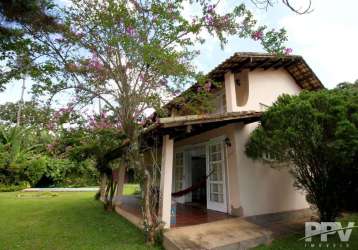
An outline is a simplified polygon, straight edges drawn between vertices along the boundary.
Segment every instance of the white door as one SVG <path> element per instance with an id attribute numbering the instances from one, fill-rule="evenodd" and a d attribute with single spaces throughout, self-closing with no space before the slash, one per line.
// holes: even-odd
<path id="1" fill-rule="evenodd" d="M 207 175 L 211 174 L 210 175 L 207 181 L 207 209 L 210 209 L 227 213 L 226 183 L 225 165 L 224 145 L 223 140 L 213 140 L 208 142 L 207 149 L 207 171 Z"/>
<path id="2" fill-rule="evenodd" d="M 173 192 L 177 192 L 182 190 L 184 188 L 185 182 L 185 155 L 183 151 L 180 151 L 175 153 L 174 166 L 174 175 L 173 188 Z M 184 203 L 185 199 L 185 196 L 183 196 L 175 198 L 177 202 L 182 203 Z"/>

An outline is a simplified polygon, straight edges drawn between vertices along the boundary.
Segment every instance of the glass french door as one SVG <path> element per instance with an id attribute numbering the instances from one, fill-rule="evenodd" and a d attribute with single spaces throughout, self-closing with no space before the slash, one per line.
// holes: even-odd
<path id="1" fill-rule="evenodd" d="M 210 175 L 207 181 L 207 209 L 210 209 L 227 213 L 226 183 L 225 159 L 224 148 L 224 144 L 222 140 L 211 140 L 207 145 L 207 175 Z"/>
<path id="2" fill-rule="evenodd" d="M 175 153 L 174 166 L 174 174 L 173 191 L 176 192 L 180 191 L 181 190 L 184 188 L 185 180 L 185 174 L 184 176 L 185 170 L 185 155 L 183 151 L 181 151 Z M 184 202 L 184 196 L 176 198 L 176 200 L 177 202 L 182 203 Z"/>

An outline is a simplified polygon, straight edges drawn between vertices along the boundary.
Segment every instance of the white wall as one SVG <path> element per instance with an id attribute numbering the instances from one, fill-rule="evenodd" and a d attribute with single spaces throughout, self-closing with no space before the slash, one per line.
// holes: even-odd
<path id="1" fill-rule="evenodd" d="M 296 190 L 293 186 L 293 178 L 286 168 L 280 169 L 274 169 L 260 161 L 254 161 L 248 158 L 245 153 L 245 145 L 252 131 L 257 127 L 258 123 L 254 123 L 246 125 L 238 126 L 235 137 L 237 144 L 236 153 L 237 151 L 237 159 L 239 194 L 239 203 L 242 210 L 243 216 L 248 216 L 280 212 L 307 208 L 308 204 L 305 199 L 305 195 L 300 191 Z"/>
<path id="2" fill-rule="evenodd" d="M 251 132 L 257 127 L 258 123 L 238 126 L 235 134 L 237 158 L 239 193 L 239 202 L 242 210 L 243 216 L 248 216 L 272 213 L 301 209 L 309 207 L 304 194 L 293 187 L 293 178 L 287 168 L 277 169 L 272 168 L 261 161 L 254 161 L 248 158 L 245 153 L 245 145 L 249 138 Z M 267 106 L 271 106 L 282 93 L 293 95 L 297 94 L 302 90 L 285 69 L 272 70 L 266 70 L 258 69 L 258 70 L 242 72 L 242 74 L 247 74 L 246 78 L 250 84 L 248 89 L 249 93 L 247 101 L 245 105 L 237 108 L 238 111 L 247 110 L 253 110 L 258 111 L 262 110 Z M 245 79 L 245 77 L 240 77 L 240 79 Z"/>
<path id="3" fill-rule="evenodd" d="M 247 103 L 245 107 L 251 110 L 259 110 L 263 107 L 259 103 L 262 103 L 269 106 L 276 101 L 277 97 L 284 93 L 294 95 L 300 93 L 301 89 L 287 71 L 283 69 L 279 69 L 277 70 L 255 70 L 249 73 L 248 77 L 249 79 L 249 97 Z"/>
<path id="4" fill-rule="evenodd" d="M 227 112 L 238 111 L 259 111 L 263 110 L 265 106 L 270 106 L 278 97 L 284 93 L 293 95 L 298 93 L 302 90 L 296 83 L 295 81 L 285 69 L 280 69 L 276 70 L 272 69 L 267 70 L 257 69 L 258 70 L 250 71 L 246 70 L 241 72 L 239 76 L 240 82 L 241 84 L 239 88 L 233 81 L 234 78 L 230 72 L 225 74 L 226 101 L 228 104 Z M 248 97 L 246 103 L 243 105 L 238 105 L 241 103 L 240 98 L 246 98 L 244 93 L 235 93 L 235 95 L 229 94 L 236 90 L 236 92 L 243 91 L 248 91 Z M 248 88 L 245 86 L 248 80 Z"/>

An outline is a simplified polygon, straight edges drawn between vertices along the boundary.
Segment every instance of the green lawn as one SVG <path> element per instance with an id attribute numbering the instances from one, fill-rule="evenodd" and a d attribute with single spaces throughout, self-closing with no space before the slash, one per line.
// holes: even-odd
<path id="1" fill-rule="evenodd" d="M 125 184 L 123 193 L 125 194 L 123 195 L 130 195 L 139 194 L 140 190 L 139 184 Z"/>
<path id="2" fill-rule="evenodd" d="M 314 237 L 312 243 L 314 243 L 313 247 L 309 244 L 304 241 L 298 240 L 304 236 L 304 232 L 298 235 L 291 235 L 282 239 L 274 240 L 272 244 L 268 246 L 260 246 L 254 249 L 257 250 L 303 250 L 301 249 L 314 250 L 318 249 L 323 250 L 337 249 L 358 250 L 358 228 L 354 228 L 351 235 L 347 247 L 346 242 L 342 244 L 337 236 L 333 236 L 329 235 L 327 243 L 330 245 L 323 244 L 319 247 L 320 240 L 319 236 Z M 349 221 L 355 222 L 355 226 L 358 226 L 358 214 L 350 214 L 352 215 L 347 215 L 343 218 L 338 221 L 342 221 L 342 227 L 346 227 Z"/>
<path id="3" fill-rule="evenodd" d="M 52 249 L 94 249 L 150 249 L 145 245 L 143 233 L 117 214 L 105 212 L 101 203 L 93 199 L 94 193 L 57 193 L 58 196 L 32 197 L 40 193 L 27 193 L 19 199 L 18 194 L 24 194 L 18 192 L 0 193 L 0 250 L 25 249 Z M 135 187 L 131 185 L 125 192 L 130 193 Z"/>

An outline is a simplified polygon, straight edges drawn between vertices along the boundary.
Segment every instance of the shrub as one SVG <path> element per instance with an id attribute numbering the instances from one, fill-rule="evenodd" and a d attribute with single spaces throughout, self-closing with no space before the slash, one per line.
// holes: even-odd
<path id="1" fill-rule="evenodd" d="M 293 164 L 286 164 L 295 178 L 296 187 L 307 191 L 307 200 L 318 208 L 322 221 L 333 221 L 343 209 L 357 209 L 357 202 L 358 190 L 357 186 L 358 170 L 358 88 L 342 88 L 344 89 L 326 90 L 315 92 L 303 92 L 297 96 L 282 95 L 276 103 L 265 112 L 261 120 L 261 124 L 253 133 L 246 147 L 246 153 L 252 158 L 261 160 L 263 155 L 268 155 L 276 161 L 289 162 Z"/>
<path id="2" fill-rule="evenodd" d="M 0 192 L 13 192 L 22 190 L 31 186 L 28 184 L 30 183 L 24 182 L 21 183 L 17 185 L 11 184 L 0 184 Z"/>

